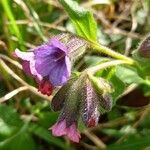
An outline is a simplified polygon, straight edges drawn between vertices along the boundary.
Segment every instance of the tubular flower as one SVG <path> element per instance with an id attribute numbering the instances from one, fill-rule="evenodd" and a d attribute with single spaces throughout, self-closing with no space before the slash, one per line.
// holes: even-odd
<path id="1" fill-rule="evenodd" d="M 54 125 L 53 126 L 51 129 L 52 129 L 52 134 L 55 136 L 61 136 L 65 135 L 72 141 L 78 143 L 80 138 L 81 138 L 80 134 L 77 130 L 77 126 L 75 122 L 73 123 L 69 126 L 67 126 L 66 121 L 67 120 L 63 120 L 63 121 L 58 122 Z"/>
<path id="2" fill-rule="evenodd" d="M 69 77 L 71 73 L 71 63 L 68 54 L 68 50 L 66 45 L 56 38 L 52 38 L 52 39 L 47 42 L 47 43 L 40 46 L 27 52 L 22 52 L 17 49 L 15 50 L 15 54 L 24 61 L 22 63 L 24 71 L 28 74 L 33 76 L 38 80 L 39 86 L 39 91 L 40 91 L 44 94 L 50 95 L 51 93 L 52 87 L 63 85 L 67 80 Z"/>
<path id="3" fill-rule="evenodd" d="M 71 79 L 62 87 L 54 97 L 52 101 L 52 109 L 55 111 L 61 110 L 61 113 L 58 120 L 54 126 L 53 124 L 52 130 L 52 134 L 55 136 L 61 136 L 66 135 L 71 141 L 76 142 L 78 143 L 81 136 L 77 129 L 77 122 L 79 117 L 80 109 L 80 99 L 78 93 L 78 80 L 74 79 Z"/>
<path id="4" fill-rule="evenodd" d="M 109 93 L 102 93 L 101 89 L 99 93 L 98 89 L 95 89 L 93 85 L 93 84 L 87 76 L 87 75 L 83 74 L 77 79 L 75 78 L 70 80 L 63 86 L 60 89 L 55 95 L 52 100 L 51 105 L 53 110 L 56 111 L 61 111 L 59 118 L 55 125 L 51 128 L 52 130 L 52 134 L 55 136 L 62 136 L 66 135 L 68 138 L 74 142 L 79 142 L 80 136 L 79 131 L 78 133 L 77 126 L 79 117 L 81 117 L 84 124 L 88 127 L 93 127 L 97 125 L 98 124 L 99 116 L 105 112 L 109 111 L 112 107 L 112 101 L 111 97 Z"/>
<path id="5" fill-rule="evenodd" d="M 80 57 L 85 51 L 87 46 L 87 42 L 82 39 L 76 37 L 66 33 L 62 34 L 59 34 L 52 38 L 46 43 L 31 50 L 27 52 L 22 52 L 17 49 L 15 51 L 15 55 L 23 60 L 22 65 L 25 72 L 29 75 L 31 75 L 35 77 L 39 85 L 39 91 L 40 91 L 44 94 L 50 95 L 52 92 L 53 87 L 60 86 L 64 84 L 67 81 L 71 74 L 71 66 L 74 60 Z"/>

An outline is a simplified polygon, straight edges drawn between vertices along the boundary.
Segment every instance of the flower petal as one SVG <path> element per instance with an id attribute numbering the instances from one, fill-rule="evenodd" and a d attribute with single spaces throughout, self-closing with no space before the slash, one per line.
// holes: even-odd
<path id="1" fill-rule="evenodd" d="M 54 61 L 53 57 L 49 56 L 50 57 L 46 57 L 42 59 L 39 59 L 41 58 L 36 59 L 35 63 L 35 67 L 38 73 L 42 75 L 43 76 L 48 76 L 50 72 L 50 70 L 54 67 L 56 63 Z"/>
<path id="2" fill-rule="evenodd" d="M 22 60 L 31 61 L 33 58 L 34 60 L 34 53 L 32 52 L 23 52 L 18 49 L 17 50 L 16 48 L 15 53 L 17 56 L 18 57 L 22 59 Z"/>
<path id="3" fill-rule="evenodd" d="M 40 80 L 42 79 L 42 77 L 37 71 L 35 67 L 35 63 L 34 54 L 33 52 L 23 52 L 17 49 L 16 48 L 15 53 L 17 56 L 18 57 L 22 59 L 23 60 L 24 60 L 23 64 L 23 68 L 26 73 L 30 75 L 32 75 L 36 77 Z"/>
<path id="4" fill-rule="evenodd" d="M 52 83 L 53 85 L 54 86 L 58 86 L 64 84 L 67 80 L 70 75 L 70 71 L 67 67 L 65 63 L 66 62 L 61 61 L 54 66 L 56 67 L 52 67 L 54 68 L 50 70 L 49 79 Z"/>
<path id="5" fill-rule="evenodd" d="M 66 133 L 69 139 L 74 142 L 79 143 L 80 138 L 81 138 L 80 134 L 77 130 L 77 128 L 74 122 L 69 128 L 68 126 Z"/>
<path id="6" fill-rule="evenodd" d="M 22 62 L 22 65 L 23 69 L 27 74 L 28 75 L 32 75 L 30 68 L 30 62 L 25 60 L 25 61 Z"/>
<path id="7" fill-rule="evenodd" d="M 71 74 L 71 63 L 69 57 L 66 56 L 65 59 L 66 68 L 67 72 L 66 70 L 66 76 L 70 76 Z"/>
<path id="8" fill-rule="evenodd" d="M 59 122 L 58 122 L 51 127 L 50 129 L 52 129 L 52 134 L 55 136 L 61 136 L 66 135 L 66 121 L 64 120 Z"/>
<path id="9" fill-rule="evenodd" d="M 52 46 L 52 45 L 51 45 L 46 44 L 42 45 L 34 49 L 35 59 L 46 57 L 56 52 L 57 50 L 57 48 Z"/>
<path id="10" fill-rule="evenodd" d="M 64 51 L 67 55 L 67 47 L 61 42 L 57 39 L 55 38 L 51 38 L 53 39 L 50 39 L 49 43 L 53 45 L 53 47 L 57 47 L 58 49 Z"/>

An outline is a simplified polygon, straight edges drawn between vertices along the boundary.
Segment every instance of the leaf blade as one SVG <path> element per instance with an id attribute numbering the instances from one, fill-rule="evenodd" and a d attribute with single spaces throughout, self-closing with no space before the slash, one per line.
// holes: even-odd
<path id="1" fill-rule="evenodd" d="M 96 34 L 97 30 L 97 26 L 93 16 L 92 13 L 84 9 L 77 4 L 77 2 L 69 0 L 59 0 L 60 4 L 61 3 L 65 10 L 68 14 L 72 21 L 75 27 L 78 34 L 79 35 L 85 38 L 86 38 L 91 41 L 96 41 L 97 39 Z"/>

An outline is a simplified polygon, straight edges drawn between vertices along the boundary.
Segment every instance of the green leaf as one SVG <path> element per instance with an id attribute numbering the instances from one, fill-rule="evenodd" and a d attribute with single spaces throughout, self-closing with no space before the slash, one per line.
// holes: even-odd
<path id="1" fill-rule="evenodd" d="M 12 10 L 11 9 L 10 4 L 12 3 L 9 3 L 9 0 L 5 0 L 1 1 L 5 14 L 8 18 L 8 19 L 11 23 L 9 28 L 9 26 L 7 26 L 9 29 L 10 33 L 15 35 L 18 39 L 18 42 L 22 45 L 23 44 L 23 40 L 19 27 L 17 26 L 15 18 Z M 21 46 L 22 49 L 24 49 L 24 46 Z"/>
<path id="2" fill-rule="evenodd" d="M 129 68 L 125 67 L 119 66 L 116 68 L 116 76 L 123 82 L 129 84 L 134 83 L 139 84 L 143 82 L 144 81 L 138 74 L 136 70 L 128 67 Z"/>
<path id="3" fill-rule="evenodd" d="M 19 129 L 22 125 L 22 121 L 20 119 L 19 115 L 14 108 L 13 108 L 9 106 L 0 104 L 0 141 L 5 139 L 6 138 L 10 136 Z"/>
<path id="4" fill-rule="evenodd" d="M 97 25 L 93 17 L 92 13 L 86 10 L 78 5 L 77 2 L 70 0 L 59 0 L 59 1 L 63 6 L 66 11 L 71 19 L 75 27 L 78 34 L 79 35 L 85 38 L 86 38 L 91 41 L 97 41 Z"/>
<path id="5" fill-rule="evenodd" d="M 9 106 L 0 104 L 0 116 L 1 120 L 2 120 L 7 124 L 11 126 L 20 126 L 22 122 L 18 114 L 15 109 Z"/>
<path id="6" fill-rule="evenodd" d="M 115 101 L 118 97 L 121 93 L 122 95 L 122 91 L 123 92 L 125 88 L 125 84 L 115 75 L 113 75 L 110 80 L 111 80 L 112 86 L 114 90 L 112 94 L 112 96 L 114 100 Z"/>
<path id="7" fill-rule="evenodd" d="M 41 112 L 38 117 L 39 117 L 38 124 L 46 128 L 48 128 L 55 123 L 58 117 L 58 112 Z"/>
<path id="8" fill-rule="evenodd" d="M 25 124 L 20 128 L 19 129 L 19 130 L 11 136 L 6 139 L 4 139 L 4 140 L 0 142 L 0 149 L 7 150 L 21 150 L 19 149 L 26 150 L 35 150 L 36 148 L 35 149 L 35 144 L 32 138 L 28 132 L 27 133 L 28 129 L 30 120 L 31 122 L 31 118 L 30 116 L 27 122 L 25 122 Z"/>
<path id="9" fill-rule="evenodd" d="M 149 129 L 150 125 L 150 115 L 147 115 L 141 123 L 140 126 L 141 127 Z"/>
<path id="10" fill-rule="evenodd" d="M 33 138 L 30 136 L 31 135 L 25 132 L 21 132 L 23 133 L 19 134 L 19 136 L 16 136 L 12 138 L 9 138 L 0 143 L 0 149 L 7 150 L 36 150 L 36 148 Z"/>
<path id="11" fill-rule="evenodd" d="M 105 73 L 107 70 L 106 78 L 112 85 L 113 91 L 111 95 L 112 95 L 114 102 L 115 102 L 120 94 L 122 94 L 122 93 L 124 90 L 126 86 L 125 85 L 123 81 L 119 79 L 116 75 L 116 68 L 114 67 L 106 70 L 105 69 Z"/>
<path id="12" fill-rule="evenodd" d="M 34 141 L 30 134 L 26 133 L 24 133 L 22 134 L 16 138 L 9 144 L 10 146 L 10 148 L 8 149 L 13 150 L 36 150 L 35 142 Z"/>
<path id="13" fill-rule="evenodd" d="M 150 135 L 147 134 L 147 135 L 139 137 L 131 136 L 124 142 L 120 144 L 113 144 L 107 147 L 109 148 L 106 149 L 111 150 L 125 150 L 129 149 L 133 150 L 131 149 L 137 150 L 141 150 L 149 146 L 150 142 Z"/>

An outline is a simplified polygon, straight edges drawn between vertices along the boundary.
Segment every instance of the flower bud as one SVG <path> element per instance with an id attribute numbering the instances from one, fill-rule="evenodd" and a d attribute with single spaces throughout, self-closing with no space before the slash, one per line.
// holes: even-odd
<path id="1" fill-rule="evenodd" d="M 143 57 L 150 58 L 150 35 L 145 39 L 143 40 L 138 49 L 139 55 Z"/>
<path id="2" fill-rule="evenodd" d="M 80 97 L 79 93 L 82 82 L 80 82 L 80 79 L 72 79 L 74 80 L 70 80 L 57 92 L 52 101 L 52 106 L 55 111 L 59 110 L 62 108 L 59 118 L 55 125 L 51 128 L 52 130 L 52 134 L 56 136 L 61 136 L 65 135 L 71 140 L 74 142 L 79 142 L 80 136 L 81 138 L 80 134 L 77 129 L 77 123 L 80 113 Z"/>
<path id="3" fill-rule="evenodd" d="M 53 111 L 60 111 L 63 107 L 66 97 L 68 94 L 68 92 L 71 86 L 76 79 L 77 78 L 73 78 L 69 80 L 68 81 L 64 86 L 62 86 L 59 90 L 54 96 L 51 102 L 51 107 Z"/>
<path id="4" fill-rule="evenodd" d="M 92 85 L 88 78 L 87 77 L 83 84 L 85 85 L 82 87 L 81 96 L 82 103 L 81 104 L 81 113 L 82 119 L 84 123 L 87 127 L 93 127 L 97 125 L 99 118 L 100 114 L 99 109 L 99 100 L 98 100 L 99 98 L 94 89 L 92 86 Z"/>
<path id="5" fill-rule="evenodd" d="M 96 77 L 91 74 L 88 74 L 88 77 L 89 79 L 92 83 L 94 87 L 98 92 L 99 93 L 103 94 L 104 93 L 111 93 L 112 92 L 112 88 L 109 82 L 104 79 L 99 77 L 99 78 Z"/>
<path id="6" fill-rule="evenodd" d="M 78 59 L 85 53 L 86 49 L 88 46 L 87 42 L 83 39 L 73 36 L 72 37 L 71 39 L 70 37 L 70 42 L 69 40 L 67 44 L 66 44 L 68 48 L 69 52 L 69 54 L 68 54 L 72 62 L 73 62 Z"/>
<path id="7" fill-rule="evenodd" d="M 113 103 L 111 102 L 113 102 L 112 99 L 111 95 L 109 93 L 105 93 L 99 96 L 100 108 L 100 112 L 103 113 L 110 111 L 112 108 Z"/>
<path id="8" fill-rule="evenodd" d="M 92 83 L 92 80 L 88 77 L 87 73 L 83 72 L 78 78 L 71 79 L 73 80 L 68 80 L 66 84 L 62 86 L 62 88 L 57 92 L 52 101 L 52 110 L 57 111 L 61 110 L 61 112 L 59 116 L 59 118 L 55 125 L 51 128 L 52 130 L 53 135 L 57 136 L 61 136 L 65 135 L 71 140 L 75 142 L 79 142 L 80 136 L 80 135 L 77 129 L 78 121 L 79 117 L 81 116 L 83 123 L 88 127 L 93 127 L 97 125 L 98 124 L 99 116 L 105 112 L 110 111 L 112 107 L 112 100 L 110 94 L 109 95 L 110 90 L 109 83 L 108 83 L 103 79 L 97 80 L 97 79 L 94 75 L 91 79 L 96 78 Z M 94 86 L 98 84 L 102 84 L 98 86 Z"/>

